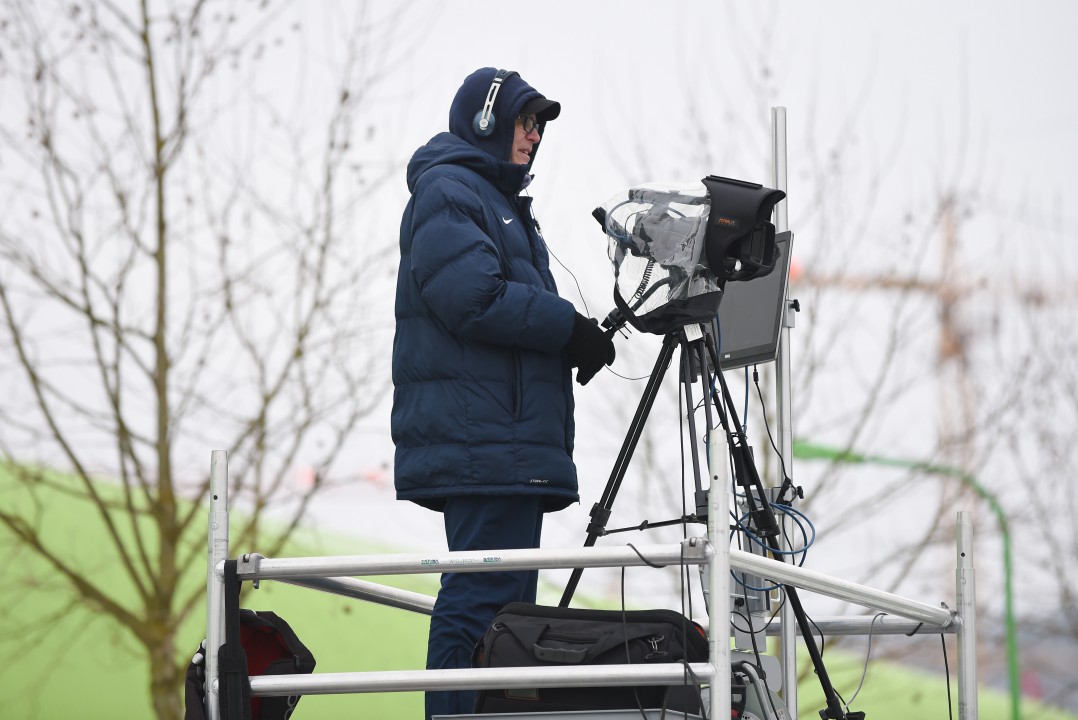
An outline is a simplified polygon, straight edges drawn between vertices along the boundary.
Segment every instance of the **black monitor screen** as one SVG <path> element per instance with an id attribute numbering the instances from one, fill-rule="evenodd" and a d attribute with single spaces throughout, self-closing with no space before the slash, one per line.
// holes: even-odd
<path id="1" fill-rule="evenodd" d="M 786 300 L 786 291 L 789 273 L 792 233 L 788 231 L 776 235 L 777 250 L 779 255 L 774 271 L 763 277 L 747 281 L 726 283 L 718 312 L 718 327 L 712 326 L 718 347 L 721 368 L 725 370 L 774 361 L 777 353 Z"/>

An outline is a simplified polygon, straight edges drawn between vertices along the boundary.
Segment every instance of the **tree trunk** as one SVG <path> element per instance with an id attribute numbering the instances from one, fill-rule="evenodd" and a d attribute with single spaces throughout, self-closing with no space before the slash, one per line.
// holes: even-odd
<path id="1" fill-rule="evenodd" d="M 183 720 L 184 708 L 181 691 L 184 685 L 185 668 L 175 662 L 175 632 L 165 625 L 161 625 L 160 630 L 153 642 L 146 645 L 150 668 L 150 694 L 156 720 Z"/>

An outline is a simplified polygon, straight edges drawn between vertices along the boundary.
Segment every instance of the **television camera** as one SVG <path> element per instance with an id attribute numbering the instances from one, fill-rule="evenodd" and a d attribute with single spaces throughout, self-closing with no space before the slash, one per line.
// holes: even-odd
<path id="1" fill-rule="evenodd" d="M 784 192 L 748 182 L 710 175 L 702 180 L 703 187 L 666 186 L 653 184 L 636 187 L 610 200 L 592 212 L 608 236 L 608 253 L 615 277 L 614 297 L 616 308 L 603 324 L 611 330 L 627 322 L 640 331 L 664 335 L 691 324 L 708 322 L 715 317 L 725 282 L 750 280 L 771 273 L 777 261 L 775 226 L 769 221 L 775 204 L 785 197 Z M 632 288 L 627 296 L 622 288 Z"/>

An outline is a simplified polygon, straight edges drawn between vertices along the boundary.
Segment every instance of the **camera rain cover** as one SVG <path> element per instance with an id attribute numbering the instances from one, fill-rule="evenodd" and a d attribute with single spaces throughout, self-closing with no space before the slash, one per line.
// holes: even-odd
<path id="1" fill-rule="evenodd" d="M 648 184 L 636 187 L 607 201 L 595 213 L 608 237 L 608 256 L 612 264 L 615 278 L 614 301 L 630 324 L 639 331 L 662 334 L 678 330 L 687 325 L 710 321 L 717 312 L 723 285 L 706 266 L 705 244 L 710 207 L 708 191 L 702 186 Z"/>

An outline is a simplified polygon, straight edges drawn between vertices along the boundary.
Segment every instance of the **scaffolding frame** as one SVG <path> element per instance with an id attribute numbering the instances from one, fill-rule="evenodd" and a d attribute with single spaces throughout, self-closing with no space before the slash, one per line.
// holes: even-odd
<path id="1" fill-rule="evenodd" d="M 718 477 L 728 466 L 719 449 L 722 443 L 711 443 L 708 467 L 713 470 L 708 494 L 708 535 L 666 545 L 494 551 L 335 557 L 269 558 L 249 553 L 238 558 L 238 578 L 249 581 L 273 580 L 429 615 L 435 600 L 425 595 L 380 585 L 353 576 L 659 565 L 707 565 L 707 628 L 726 627 L 730 614 L 730 578 L 734 569 L 865 607 L 872 615 L 814 619 L 815 624 L 828 635 L 916 634 L 956 634 L 958 657 L 958 720 L 975 720 L 978 714 L 976 688 L 975 574 L 972 558 L 973 527 L 970 512 L 957 513 L 955 589 L 955 607 L 935 606 L 732 548 L 725 529 L 710 519 L 730 517 L 729 477 Z M 250 677 L 252 696 L 437 690 L 556 687 L 627 686 L 642 684 L 685 684 L 685 667 L 680 663 L 647 666 L 586 666 L 500 669 L 492 668 L 258 676 Z M 224 562 L 229 556 L 228 527 L 227 452 L 218 449 L 211 453 L 211 502 L 208 533 L 206 699 L 208 720 L 220 720 L 218 650 L 224 641 Z M 790 357 L 790 330 L 794 325 L 795 306 L 787 296 L 776 359 L 776 415 L 781 455 L 792 474 L 793 450 Z M 709 663 L 690 663 L 691 672 L 708 686 L 712 709 L 730 705 L 730 633 L 709 633 Z M 784 603 L 779 620 L 768 625 L 765 633 L 779 636 L 782 694 L 792 719 L 797 719 L 797 625 L 789 603 Z M 772 186 L 787 193 L 786 108 L 772 107 Z M 776 232 L 788 231 L 788 199 L 775 204 Z"/>
<path id="2" fill-rule="evenodd" d="M 708 571 L 707 627 L 725 628 L 730 612 L 729 588 L 731 567 L 888 614 L 870 625 L 868 616 L 822 619 L 817 622 L 831 634 L 893 634 L 919 628 L 922 633 L 958 635 L 958 704 L 960 720 L 974 720 L 977 716 L 974 604 L 975 598 L 971 514 L 959 511 L 957 521 L 955 609 L 933 605 L 731 548 L 726 528 L 710 521 L 707 537 L 691 537 L 673 544 L 546 549 L 278 558 L 247 554 L 238 557 L 237 574 L 244 581 L 274 580 L 429 615 L 434 601 L 427 595 L 392 588 L 352 577 L 408 574 L 659 565 L 707 565 Z M 687 672 L 680 662 L 645 666 L 607 665 L 560 667 L 382 671 L 250 677 L 252 697 L 468 689 L 662 685 L 684 685 Z M 224 644 L 224 561 L 229 558 L 229 525 L 227 451 L 211 452 L 211 504 L 208 524 L 206 706 L 208 720 L 220 720 L 218 649 Z M 712 709 L 731 705 L 729 633 L 710 631 L 708 663 L 689 663 L 689 669 L 707 688 Z M 729 494 L 709 491 L 709 518 L 728 518 Z M 719 477 L 712 475 L 712 488 L 725 488 Z M 796 706 L 788 709 L 796 720 Z"/>

